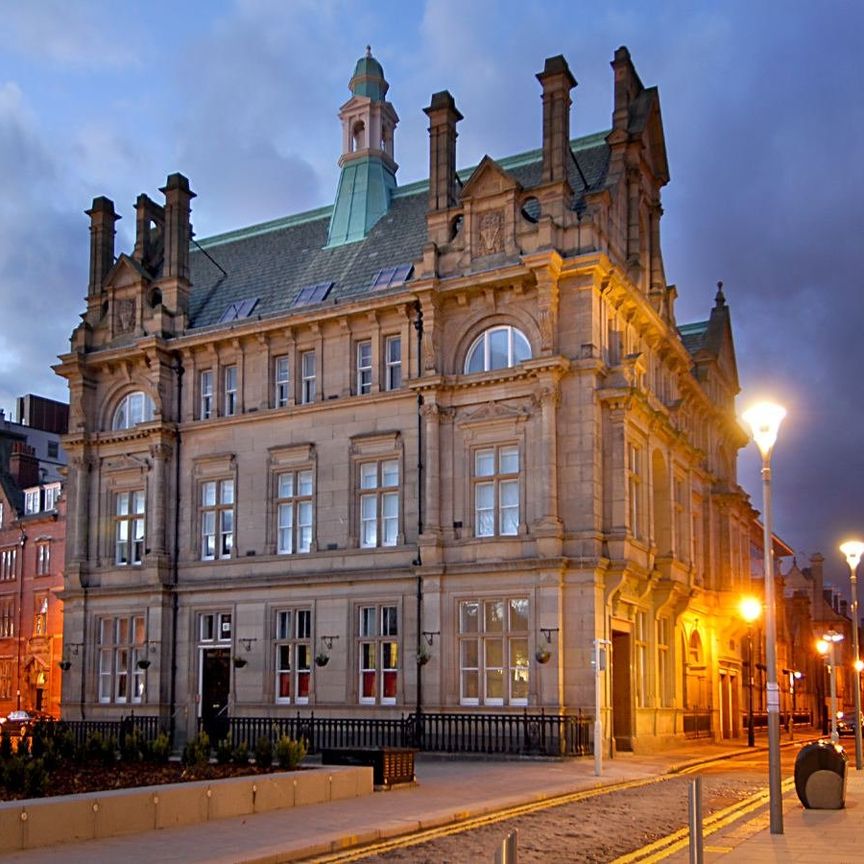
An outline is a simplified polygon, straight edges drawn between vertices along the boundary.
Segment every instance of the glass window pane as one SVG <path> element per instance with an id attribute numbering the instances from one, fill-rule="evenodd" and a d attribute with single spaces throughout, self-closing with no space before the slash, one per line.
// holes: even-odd
<path id="1" fill-rule="evenodd" d="M 489 369 L 498 369 L 507 367 L 509 364 L 509 330 L 506 328 L 492 330 L 488 333 Z"/>
<path id="2" fill-rule="evenodd" d="M 522 701 L 527 700 L 528 695 L 529 675 L 529 671 L 527 666 L 511 670 L 510 675 L 511 699 L 515 701 Z"/>
<path id="3" fill-rule="evenodd" d="M 398 635 L 398 626 L 397 607 L 394 606 L 382 607 L 381 614 L 382 627 L 381 630 L 381 635 L 393 636 Z"/>
<path id="4" fill-rule="evenodd" d="M 504 605 L 503 601 L 486 601 L 484 604 L 484 628 L 485 632 L 501 632 L 504 628 Z"/>
<path id="5" fill-rule="evenodd" d="M 296 613 L 296 622 L 297 630 L 296 634 L 297 638 L 310 638 L 311 632 L 311 610 L 301 610 Z"/>
<path id="6" fill-rule="evenodd" d="M 398 648 L 397 643 L 393 642 L 382 643 L 382 669 L 387 670 L 398 669 Z"/>
<path id="7" fill-rule="evenodd" d="M 517 480 L 501 481 L 499 488 L 500 496 L 500 502 L 502 507 L 518 506 L 519 494 L 519 485 Z"/>
<path id="8" fill-rule="evenodd" d="M 531 349 L 527 339 L 520 331 L 514 328 L 512 331 L 513 349 L 513 364 L 515 364 L 531 358 Z"/>
<path id="9" fill-rule="evenodd" d="M 461 641 L 461 666 L 464 668 L 479 668 L 479 648 L 477 640 L 470 639 Z"/>
<path id="10" fill-rule="evenodd" d="M 500 462 L 500 474 L 514 474 L 519 472 L 519 454 L 518 447 L 513 446 L 511 447 L 502 447 L 499 452 Z"/>
<path id="11" fill-rule="evenodd" d="M 387 341 L 387 359 L 389 363 L 399 362 L 401 359 L 401 342 L 400 337 L 390 337 Z"/>
<path id="12" fill-rule="evenodd" d="M 476 633 L 479 629 L 479 603 L 473 601 L 468 602 L 464 602 L 460 604 L 460 633 Z"/>
<path id="13" fill-rule="evenodd" d="M 221 482 L 221 504 L 232 504 L 234 500 L 234 480 L 225 480 Z"/>
<path id="14" fill-rule="evenodd" d="M 529 604 L 527 599 L 514 599 L 510 601 L 510 631 L 528 631 L 528 616 Z"/>
<path id="15" fill-rule="evenodd" d="M 484 641 L 485 659 L 485 665 L 488 667 L 504 667 L 504 642 L 500 639 L 488 639 Z"/>
<path id="16" fill-rule="evenodd" d="M 510 663 L 511 667 L 527 667 L 529 664 L 528 649 L 528 642 L 527 638 L 515 638 L 510 640 Z"/>
<path id="17" fill-rule="evenodd" d="M 202 506 L 215 506 L 216 502 L 216 485 L 215 481 L 209 481 L 202 484 Z"/>
<path id="18" fill-rule="evenodd" d="M 297 477 L 298 485 L 297 495 L 307 496 L 312 494 L 313 488 L 313 474 L 311 470 L 307 470 L 299 472 L 298 473 Z"/>
<path id="19" fill-rule="evenodd" d="M 485 337 L 481 337 L 470 352 L 466 364 L 466 373 L 472 373 L 484 371 L 484 353 Z"/>
<path id="20" fill-rule="evenodd" d="M 278 478 L 278 497 L 283 498 L 292 497 L 294 494 L 294 476 L 292 472 L 280 474 Z"/>
<path id="21" fill-rule="evenodd" d="M 469 700 L 475 701 L 479 700 L 479 672 L 471 670 L 466 670 L 462 672 L 462 699 Z"/>
<path id="22" fill-rule="evenodd" d="M 494 450 L 490 448 L 482 450 L 475 451 L 475 476 L 481 477 L 486 476 L 493 476 L 495 472 L 495 461 Z"/>
<path id="23" fill-rule="evenodd" d="M 486 701 L 503 701 L 504 695 L 504 674 L 502 669 L 486 669 Z"/>
<path id="24" fill-rule="evenodd" d="M 360 467 L 360 487 L 366 489 L 377 487 L 377 463 L 372 462 L 370 463 L 362 463 Z"/>
<path id="25" fill-rule="evenodd" d="M 287 611 L 278 611 L 277 616 L 276 639 L 284 639 L 288 638 L 291 631 L 290 623 L 291 621 L 291 612 L 286 610 Z"/>
<path id="26" fill-rule="evenodd" d="M 360 611 L 361 623 L 361 636 L 370 636 L 377 635 L 376 623 L 376 611 L 375 607 L 362 607 Z M 364 648 L 369 646 L 364 644 Z"/>
<path id="27" fill-rule="evenodd" d="M 381 486 L 388 487 L 398 486 L 399 482 L 399 465 L 398 460 L 387 460 L 382 463 L 382 477 Z"/>
<path id="28" fill-rule="evenodd" d="M 383 674 L 382 691 L 382 699 L 389 700 L 395 700 L 397 693 L 398 672 L 393 671 L 385 671 Z"/>

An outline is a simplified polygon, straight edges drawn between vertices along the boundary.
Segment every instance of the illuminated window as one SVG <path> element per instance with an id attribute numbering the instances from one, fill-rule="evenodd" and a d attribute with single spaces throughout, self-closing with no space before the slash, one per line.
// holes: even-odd
<path id="1" fill-rule="evenodd" d="M 529 682 L 529 601 L 525 598 L 503 598 L 499 599 L 468 600 L 460 602 L 459 609 L 460 703 L 464 705 L 527 705 Z"/>
<path id="2" fill-rule="evenodd" d="M 307 704 L 309 700 L 311 677 L 312 644 L 311 639 L 311 609 L 288 609 L 276 611 L 275 668 L 276 672 L 275 693 L 275 702 L 283 703 Z"/>
<path id="3" fill-rule="evenodd" d="M 396 606 L 382 605 L 373 605 L 359 607 L 359 691 L 361 704 L 395 704 L 398 693 L 399 655 L 399 643 L 398 610 Z"/>

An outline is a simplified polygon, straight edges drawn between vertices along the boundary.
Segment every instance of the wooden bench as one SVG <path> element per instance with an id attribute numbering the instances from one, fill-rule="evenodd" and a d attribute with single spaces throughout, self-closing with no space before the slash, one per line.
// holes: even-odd
<path id="1" fill-rule="evenodd" d="M 337 747 L 322 749 L 322 765 L 369 766 L 373 768 L 373 782 L 376 787 L 387 788 L 397 784 L 411 783 L 415 781 L 414 763 L 416 750 L 412 748 L 390 747 Z"/>

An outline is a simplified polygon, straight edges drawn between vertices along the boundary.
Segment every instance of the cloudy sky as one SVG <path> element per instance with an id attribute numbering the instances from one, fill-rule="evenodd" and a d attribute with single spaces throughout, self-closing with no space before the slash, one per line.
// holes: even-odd
<path id="1" fill-rule="evenodd" d="M 769 393 L 789 408 L 774 460 L 776 529 L 803 559 L 819 550 L 827 557 L 829 578 L 846 581 L 836 544 L 848 532 L 864 533 L 861 360 L 864 316 L 864 95 L 861 41 L 864 5 L 854 0 L 742 0 L 671 2 L 551 0 L 446 0 L 356 3 L 333 0 L 152 0 L 146 4 L 105 0 L 0 0 L 0 388 L 0 406 L 10 410 L 16 396 L 29 391 L 65 399 L 64 383 L 50 371 L 85 305 L 89 224 L 83 212 L 96 194 L 113 199 L 120 213 L 118 251 L 132 249 L 133 201 L 141 191 L 156 196 L 168 173 L 185 172 L 196 192 L 192 222 L 199 237 L 330 203 L 335 195 L 340 139 L 337 115 L 355 61 L 370 42 L 391 84 L 389 96 L 401 118 L 395 142 L 401 184 L 425 177 L 428 158 L 425 107 L 436 90 L 450 89 L 466 119 L 460 124 L 459 166 L 540 146 L 539 72 L 546 56 L 564 53 L 577 80 L 570 128 L 578 135 L 606 129 L 611 123 L 612 79 L 609 64 L 616 46 L 627 44 L 644 83 L 659 86 L 672 181 L 664 191 L 663 245 L 667 278 L 679 287 L 679 323 L 706 318 L 721 279 L 732 311 L 742 389 L 739 404 Z M 762 507 L 753 445 L 741 457 L 741 481 Z"/>

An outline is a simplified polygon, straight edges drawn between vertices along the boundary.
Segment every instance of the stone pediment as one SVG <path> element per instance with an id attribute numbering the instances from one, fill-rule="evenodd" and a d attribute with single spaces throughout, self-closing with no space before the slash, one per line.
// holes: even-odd
<path id="1" fill-rule="evenodd" d="M 530 415 L 530 410 L 526 407 L 517 407 L 490 401 L 473 409 L 469 409 L 459 416 L 457 423 L 461 426 L 472 426 L 503 421 L 516 422 L 524 420 Z"/>
<path id="2" fill-rule="evenodd" d="M 153 277 L 136 261 L 125 253 L 120 255 L 118 259 L 106 277 L 105 287 L 116 289 L 139 284 L 143 281 L 149 283 L 153 281 Z"/>
<path id="3" fill-rule="evenodd" d="M 481 161 L 463 188 L 461 195 L 462 200 L 495 196 L 505 192 L 516 192 L 521 191 L 521 185 L 509 174 L 487 155 Z"/>

